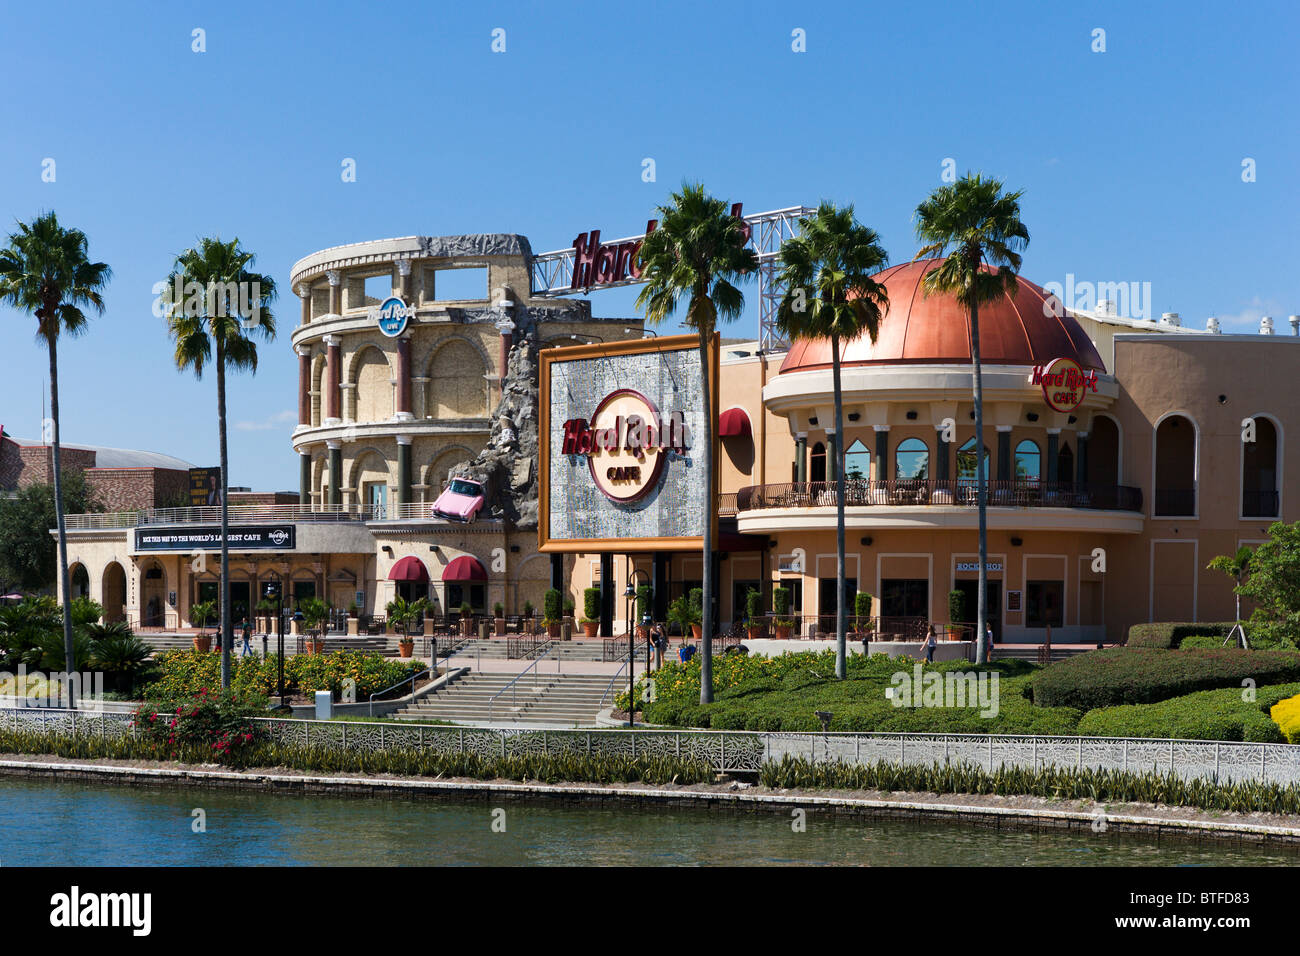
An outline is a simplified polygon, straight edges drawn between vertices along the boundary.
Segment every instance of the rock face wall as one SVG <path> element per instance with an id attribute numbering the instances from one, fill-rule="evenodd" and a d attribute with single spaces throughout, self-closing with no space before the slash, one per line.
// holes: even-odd
<path id="1" fill-rule="evenodd" d="M 485 488 L 485 516 L 504 518 L 508 527 L 525 530 L 537 528 L 538 506 L 538 479 L 537 466 L 539 451 L 538 411 L 539 403 L 537 317 L 532 309 L 528 309 L 514 335 L 500 402 L 495 410 L 488 444 L 474 459 L 452 467 L 450 477 L 464 477 L 480 482 Z"/>

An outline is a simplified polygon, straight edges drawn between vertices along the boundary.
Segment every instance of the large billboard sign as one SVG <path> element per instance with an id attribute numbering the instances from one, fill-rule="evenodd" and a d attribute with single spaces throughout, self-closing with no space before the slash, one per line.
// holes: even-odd
<path id="1" fill-rule="evenodd" d="M 220 526 L 191 525 L 187 526 L 154 526 L 140 527 L 135 530 L 135 552 L 171 551 L 218 551 L 221 545 Z M 274 524 L 270 525 L 243 525 L 230 527 L 227 539 L 229 549 L 235 551 L 262 550 L 294 550 L 296 542 L 296 527 L 292 524 Z"/>
<path id="2" fill-rule="evenodd" d="M 636 551 L 681 549 L 700 546 L 706 521 L 716 522 L 716 508 L 709 506 L 702 444 L 707 413 L 716 420 L 718 343 L 715 337 L 710 353 L 712 393 L 711 409 L 704 406 L 697 336 L 687 335 L 548 349 L 541 352 L 541 426 L 539 544 L 542 551 Z"/>
<path id="3" fill-rule="evenodd" d="M 206 468 L 191 468 L 188 473 L 189 483 L 189 499 L 191 507 L 216 507 L 221 505 L 221 472 L 219 467 L 210 467 Z"/>

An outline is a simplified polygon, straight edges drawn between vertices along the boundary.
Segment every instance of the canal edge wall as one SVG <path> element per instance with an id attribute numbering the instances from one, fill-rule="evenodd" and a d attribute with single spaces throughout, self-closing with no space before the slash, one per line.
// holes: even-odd
<path id="1" fill-rule="evenodd" d="M 0 776 L 37 779 L 76 780 L 132 786 L 176 787 L 192 784 L 230 789 L 319 796 L 456 799 L 529 801 L 589 808 L 601 804 L 632 808 L 656 807 L 780 813 L 797 809 L 825 811 L 840 816 L 962 822 L 983 827 L 1046 830 L 1098 830 L 1101 819 L 1108 831 L 1253 844 L 1272 843 L 1300 844 L 1300 828 L 1209 820 L 1189 820 L 1082 810 L 1056 810 L 778 793 L 647 788 L 612 785 L 527 783 L 350 777 L 176 768 L 124 767 L 84 762 L 50 762 L 0 759 Z"/>

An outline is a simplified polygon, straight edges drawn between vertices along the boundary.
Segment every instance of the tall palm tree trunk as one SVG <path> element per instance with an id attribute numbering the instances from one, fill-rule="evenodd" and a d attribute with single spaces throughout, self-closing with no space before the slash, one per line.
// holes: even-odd
<path id="1" fill-rule="evenodd" d="M 846 478 L 844 471 L 844 447 L 840 360 L 837 333 L 831 332 L 835 438 L 833 456 L 836 473 L 836 493 L 837 599 L 836 634 L 836 677 L 842 679 L 847 675 L 846 653 L 847 607 L 845 523 Z"/>
<path id="2" fill-rule="evenodd" d="M 708 490 L 703 533 L 703 559 L 701 624 L 702 628 L 700 699 L 702 704 L 713 703 L 712 661 L 713 641 L 713 557 L 714 543 L 713 526 L 716 507 L 716 492 L 713 461 L 712 431 L 713 427 L 709 351 L 709 334 L 703 329 L 699 331 L 701 374 L 704 408 L 703 462 Z"/>
<path id="3" fill-rule="evenodd" d="M 47 339 L 49 357 L 53 454 L 53 479 L 58 545 L 59 575 L 63 600 L 62 606 L 65 658 L 65 671 L 69 676 L 66 684 L 70 709 L 76 707 L 77 688 L 72 676 L 76 671 L 75 651 L 72 631 L 70 581 L 68 565 L 66 528 L 62 490 L 60 430 L 57 365 L 57 336 L 51 334 Z M 52 309 L 46 308 L 51 322 L 55 321 Z"/>
<path id="4" fill-rule="evenodd" d="M 226 416 L 225 359 L 223 338 L 216 336 L 216 366 L 218 401 L 219 444 L 221 497 L 220 504 L 220 577 L 220 621 L 222 648 L 221 653 L 221 685 L 223 690 L 229 690 L 231 685 L 231 648 L 233 633 L 231 616 L 228 535 L 229 520 L 227 499 L 228 495 L 228 466 Z"/>
<path id="5" fill-rule="evenodd" d="M 977 303 L 972 303 L 970 308 L 971 326 L 971 348 L 974 373 L 975 436 L 975 454 L 977 479 L 978 540 L 979 558 L 977 589 L 977 633 L 976 637 L 977 663 L 986 663 L 988 654 L 986 593 L 987 589 L 987 480 L 984 449 L 982 401 L 982 379 L 980 353 L 980 342 Z"/>

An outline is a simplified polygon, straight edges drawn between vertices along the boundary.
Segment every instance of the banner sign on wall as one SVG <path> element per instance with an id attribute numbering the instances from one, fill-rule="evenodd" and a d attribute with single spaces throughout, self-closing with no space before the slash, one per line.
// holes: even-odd
<path id="1" fill-rule="evenodd" d="M 221 548 L 220 526 L 193 525 L 176 527 L 142 527 L 135 530 L 135 551 L 215 551 Z M 260 550 L 293 550 L 296 544 L 295 526 L 290 523 L 269 525 L 242 525 L 229 527 L 228 548 L 235 551 Z"/>
<path id="2" fill-rule="evenodd" d="M 208 506 L 219 507 L 221 503 L 221 472 L 220 467 L 211 467 L 207 468 L 189 468 L 189 502 L 191 507 L 203 507 Z"/>
<path id="3" fill-rule="evenodd" d="M 707 521 L 716 521 L 716 509 L 708 506 L 708 484 L 702 455 L 706 413 L 717 419 L 717 340 L 711 348 L 712 408 L 705 410 L 697 336 L 686 335 L 550 349 L 541 352 L 541 428 L 539 542 L 542 551 L 671 550 L 699 545 Z"/>

